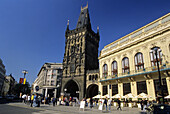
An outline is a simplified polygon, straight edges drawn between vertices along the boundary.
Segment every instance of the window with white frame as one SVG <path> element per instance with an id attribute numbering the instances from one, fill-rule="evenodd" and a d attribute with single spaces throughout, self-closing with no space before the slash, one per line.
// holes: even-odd
<path id="1" fill-rule="evenodd" d="M 143 58 L 143 54 L 139 52 L 139 54 L 138 52 L 135 56 L 135 70 L 137 70 L 144 69 L 144 63 Z"/>
<path id="2" fill-rule="evenodd" d="M 125 56 L 122 60 L 122 73 L 128 73 L 129 71 L 129 59 L 126 57 Z"/>
<path id="3" fill-rule="evenodd" d="M 106 77 L 108 75 L 108 71 L 107 64 L 104 64 L 103 67 L 103 77 Z"/>
<path id="4" fill-rule="evenodd" d="M 150 52 L 151 66 L 157 66 L 156 54 L 152 49 Z M 158 46 L 159 50 L 158 48 L 157 52 L 158 64 L 161 65 L 162 65 L 162 52 L 160 48 Z"/>
<path id="5" fill-rule="evenodd" d="M 117 62 L 115 61 L 113 61 L 111 66 L 112 70 L 110 71 L 112 71 L 112 75 L 116 75 L 118 73 L 117 70 Z"/>

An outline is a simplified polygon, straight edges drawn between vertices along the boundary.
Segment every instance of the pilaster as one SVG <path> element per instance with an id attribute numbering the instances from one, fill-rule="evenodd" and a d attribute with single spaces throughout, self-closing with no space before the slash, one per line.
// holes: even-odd
<path id="1" fill-rule="evenodd" d="M 118 83 L 118 94 L 122 95 L 123 97 L 123 83 Z"/>
<path id="2" fill-rule="evenodd" d="M 137 96 L 137 85 L 136 81 L 132 81 L 130 82 L 131 86 L 131 93 L 136 96 Z"/>
<path id="3" fill-rule="evenodd" d="M 149 96 L 152 96 L 151 100 L 152 99 L 156 99 L 154 86 L 154 82 L 153 79 L 147 79 L 146 82 L 147 88 L 147 92 Z"/>
<path id="4" fill-rule="evenodd" d="M 166 77 L 167 87 L 169 95 L 170 95 L 170 77 Z"/>

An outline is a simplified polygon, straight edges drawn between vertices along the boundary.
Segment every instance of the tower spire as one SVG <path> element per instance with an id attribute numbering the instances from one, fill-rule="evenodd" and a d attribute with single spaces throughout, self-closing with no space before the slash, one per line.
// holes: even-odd
<path id="1" fill-rule="evenodd" d="M 88 8 L 88 0 L 87 3 L 86 7 Z"/>
<path id="2" fill-rule="evenodd" d="M 97 26 L 97 34 L 99 34 L 99 26 Z"/>
<path id="3" fill-rule="evenodd" d="M 68 18 L 67 26 L 67 30 L 69 30 L 69 20 Z"/>
<path id="4" fill-rule="evenodd" d="M 91 28 L 90 18 L 89 15 L 88 7 L 88 3 L 87 1 L 87 5 L 84 7 L 81 6 L 81 11 L 77 24 L 76 28 L 80 28 L 86 26 L 89 28 Z"/>

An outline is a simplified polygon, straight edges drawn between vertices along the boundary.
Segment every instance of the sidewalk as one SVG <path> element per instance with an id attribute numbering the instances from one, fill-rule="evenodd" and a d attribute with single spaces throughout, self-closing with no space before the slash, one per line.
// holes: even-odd
<path id="1" fill-rule="evenodd" d="M 146 114 L 145 112 L 140 110 L 141 109 L 135 108 L 124 107 L 123 106 L 122 111 L 119 111 L 115 108 L 118 108 L 113 106 L 112 105 L 110 113 L 109 111 L 102 110 L 104 111 L 102 111 L 98 110 L 97 107 L 95 107 L 91 109 L 88 107 L 87 106 L 83 112 L 82 108 L 80 111 L 79 108 L 80 107 L 66 106 L 57 106 L 53 107 L 52 105 L 47 105 L 41 104 L 41 106 L 39 107 L 30 107 L 30 106 L 23 103 L 11 103 L 8 105 L 13 105 L 21 107 L 30 108 L 32 108 L 42 110 L 42 111 L 38 113 L 33 113 L 36 114 L 49 114 L 49 113 L 53 114 L 51 113 L 55 114 L 53 113 L 58 114 L 82 114 L 80 113 L 87 114 L 93 114 L 108 113 L 126 114 Z"/>

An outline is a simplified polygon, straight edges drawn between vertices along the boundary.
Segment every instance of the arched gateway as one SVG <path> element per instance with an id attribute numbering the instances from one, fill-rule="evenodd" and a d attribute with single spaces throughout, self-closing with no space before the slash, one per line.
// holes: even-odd
<path id="1" fill-rule="evenodd" d="M 68 81 L 65 85 L 63 89 L 65 90 L 63 90 L 66 97 L 67 96 L 75 97 L 79 98 L 79 89 L 80 91 L 78 84 L 73 80 L 69 80 L 71 81 Z"/>
<path id="2" fill-rule="evenodd" d="M 96 96 L 98 93 L 98 85 L 94 84 L 90 84 L 92 85 L 89 85 L 86 92 L 87 98 L 90 98 Z"/>

